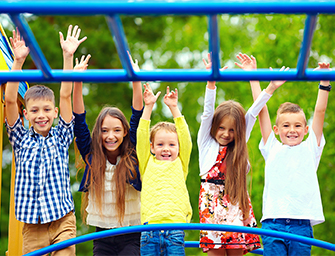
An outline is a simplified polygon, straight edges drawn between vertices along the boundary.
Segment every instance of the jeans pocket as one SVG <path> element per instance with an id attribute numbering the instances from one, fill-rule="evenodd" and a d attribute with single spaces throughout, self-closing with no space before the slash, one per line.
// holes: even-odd
<path id="1" fill-rule="evenodd" d="M 141 233 L 140 246 L 143 247 L 147 245 L 150 241 L 150 232 L 144 231 L 146 232 L 143 232 Z"/>
<path id="2" fill-rule="evenodd" d="M 170 241 L 172 245 L 183 246 L 184 246 L 184 239 L 185 235 L 184 231 L 176 230 L 174 230 L 170 232 L 168 236 L 168 240 Z"/>

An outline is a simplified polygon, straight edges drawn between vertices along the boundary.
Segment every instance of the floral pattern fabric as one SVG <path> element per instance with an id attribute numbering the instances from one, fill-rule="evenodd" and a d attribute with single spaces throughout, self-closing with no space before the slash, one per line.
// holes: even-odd
<path id="1" fill-rule="evenodd" d="M 238 204 L 236 205 L 231 204 L 226 194 L 224 193 L 225 189 L 224 180 L 225 182 L 226 164 L 225 158 L 226 154 L 226 146 L 219 153 L 215 164 L 207 174 L 205 179 L 201 181 L 201 185 L 199 199 L 199 211 L 200 223 L 222 224 L 251 227 L 257 227 L 251 203 L 249 197 L 249 206 L 250 210 L 249 217 L 245 220 L 243 220 L 242 212 L 239 208 Z M 205 252 L 211 249 L 243 249 L 243 253 L 245 254 L 260 247 L 259 235 L 233 232 L 201 230 L 200 233 L 200 247 Z"/>

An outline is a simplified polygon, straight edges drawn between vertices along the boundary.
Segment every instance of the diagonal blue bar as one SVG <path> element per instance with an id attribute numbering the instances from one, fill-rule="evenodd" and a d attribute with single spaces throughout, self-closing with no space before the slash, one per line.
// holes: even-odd
<path id="1" fill-rule="evenodd" d="M 31 56 L 36 66 L 42 71 L 45 78 L 51 78 L 51 69 L 40 48 L 29 26 L 24 18 L 22 14 L 20 15 L 11 15 L 11 18 L 14 23 L 18 28 L 25 41 L 26 45 L 29 47 Z"/>
<path id="2" fill-rule="evenodd" d="M 176 223 L 172 224 L 157 224 L 143 225 L 123 227 L 99 232 L 95 232 L 74 238 L 55 244 L 49 246 L 24 255 L 27 256 L 32 256 L 43 255 L 47 253 L 65 248 L 72 245 L 89 241 L 95 239 L 105 238 L 106 237 L 124 234 L 144 231 L 159 230 L 210 230 L 247 233 L 283 238 L 284 239 L 297 241 L 303 243 L 308 244 L 330 250 L 335 252 L 335 244 L 315 239 L 289 233 L 263 229 L 240 226 L 217 224 L 188 223 L 187 223 Z"/>
<path id="3" fill-rule="evenodd" d="M 219 37 L 218 22 L 217 15 L 211 15 L 208 17 L 208 21 L 209 41 L 209 52 L 211 53 L 212 67 L 212 71 L 213 79 L 214 81 L 218 79 L 220 75 L 219 73 L 220 65 L 219 53 L 220 53 Z"/>
<path id="4" fill-rule="evenodd" d="M 95 1 L 66 1 L 62 0 L 56 1 L 48 1 L 23 0 L 19 1 L 0 1 L 0 9 L 2 13 L 10 13 L 15 14 L 27 12 L 28 13 L 33 13 L 37 15 L 74 15 L 94 15 L 98 14 L 105 15 L 119 14 L 132 15 L 169 15 L 173 14 L 180 15 L 213 15 L 222 13 L 235 14 L 255 13 L 262 14 L 268 13 L 291 14 L 304 14 L 335 13 L 335 1 L 309 1 L 303 0 L 291 1 L 287 0 L 279 1 L 272 1 L 268 0 L 262 1 L 250 1 L 246 2 L 236 1 L 224 1 L 220 0 L 202 1 L 195 0 L 191 1 L 157 1 L 153 0 L 149 1 L 126 1 L 122 0 L 106 1 L 99 0 Z"/>
<path id="5" fill-rule="evenodd" d="M 111 16 L 107 16 L 107 22 L 113 36 L 113 39 L 115 43 L 121 62 L 122 65 L 125 69 L 129 78 L 134 78 L 135 76 L 134 70 L 130 61 L 127 51 L 129 51 L 129 49 L 128 45 L 120 17 L 118 15 L 115 15 Z"/>
<path id="6" fill-rule="evenodd" d="M 302 77 L 301 78 L 305 75 L 305 71 L 307 67 L 308 63 L 311 46 L 312 40 L 316 25 L 317 17 L 316 15 L 308 15 L 305 22 L 305 26 L 303 40 L 298 59 L 297 67 L 297 71 L 298 77 Z"/>

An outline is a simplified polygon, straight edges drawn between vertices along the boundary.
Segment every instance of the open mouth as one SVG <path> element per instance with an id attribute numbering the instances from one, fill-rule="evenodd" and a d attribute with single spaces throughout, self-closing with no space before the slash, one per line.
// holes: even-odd
<path id="1" fill-rule="evenodd" d="M 118 142 L 116 141 L 105 141 L 106 145 L 112 146 L 116 144 Z"/>
<path id="2" fill-rule="evenodd" d="M 37 121 L 39 122 L 34 122 L 37 124 L 41 126 L 43 126 L 47 124 L 49 122 L 47 121 Z"/>
<path id="3" fill-rule="evenodd" d="M 160 156 L 163 158 L 161 159 L 165 159 L 163 160 L 168 159 L 171 157 L 171 154 L 164 154 Z"/>

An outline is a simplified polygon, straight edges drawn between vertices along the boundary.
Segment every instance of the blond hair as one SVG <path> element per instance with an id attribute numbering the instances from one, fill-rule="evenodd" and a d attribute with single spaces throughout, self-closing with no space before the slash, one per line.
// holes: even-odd
<path id="1" fill-rule="evenodd" d="M 166 132 L 176 133 L 177 135 L 177 132 L 175 124 L 170 122 L 160 122 L 156 124 L 151 128 L 150 135 L 150 139 L 151 143 L 154 143 L 154 138 L 158 131 L 163 130 L 168 131 Z"/>

